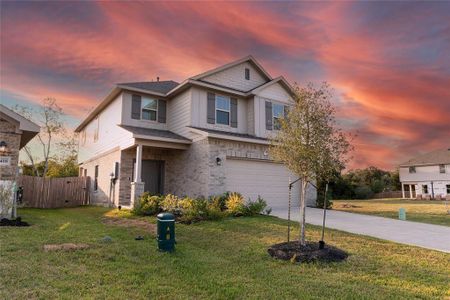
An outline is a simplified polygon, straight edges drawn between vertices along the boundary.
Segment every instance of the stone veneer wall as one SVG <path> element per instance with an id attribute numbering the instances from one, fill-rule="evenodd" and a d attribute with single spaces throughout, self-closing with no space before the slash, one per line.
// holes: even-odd
<path id="1" fill-rule="evenodd" d="M 80 166 L 83 170 L 87 170 L 87 176 L 90 176 L 91 181 L 90 184 L 90 203 L 96 205 L 102 205 L 106 206 L 111 205 L 118 205 L 119 201 L 119 193 L 120 195 L 119 187 L 121 183 L 120 178 L 116 181 L 113 193 L 114 195 L 112 203 L 110 200 L 110 175 L 113 170 L 114 164 L 116 162 L 120 162 L 121 151 L 118 149 L 116 149 L 105 153 L 102 155 L 89 160 L 81 164 Z M 98 183 L 98 190 L 94 192 L 95 167 L 97 164 L 99 166 Z M 120 170 L 118 175 L 120 176 Z"/>
<path id="2" fill-rule="evenodd" d="M 188 150 L 163 149 L 148 147 L 143 147 L 142 159 L 161 160 L 165 161 L 164 192 L 181 196 L 199 197 L 220 194 L 225 192 L 226 183 L 225 164 L 228 157 L 232 157 L 247 158 L 257 160 L 270 160 L 267 154 L 268 150 L 268 145 L 263 145 L 210 138 L 208 138 L 192 143 Z M 136 156 L 136 148 L 121 151 L 120 168 L 119 192 L 118 204 L 126 206 L 131 205 L 131 184 L 133 176 L 133 161 Z M 310 199 L 309 204 L 314 204 L 316 192 L 314 188 L 310 186 L 307 192 L 308 199 Z M 222 165 L 217 165 L 217 156 L 222 160 Z"/>
<path id="3" fill-rule="evenodd" d="M 0 153 L 0 156 L 6 156 L 11 157 L 9 166 L 0 166 L 0 181 L 13 181 L 16 179 L 18 167 L 18 161 L 21 135 L 16 133 L 16 126 L 3 119 L 0 119 L 0 141 L 5 141 L 7 144 L 7 153 Z"/>
<path id="4" fill-rule="evenodd" d="M 165 164 L 164 194 L 174 194 L 178 196 L 187 196 L 196 197 L 208 195 L 208 142 L 204 140 L 192 144 L 188 150 L 164 149 L 148 147 L 143 147 L 142 159 L 159 160 L 163 160 Z M 131 184 L 133 177 L 133 161 L 136 156 L 136 149 L 132 148 L 124 151 L 122 151 L 121 162 L 119 202 L 122 205 L 131 205 Z M 146 172 L 143 168 L 142 172 Z"/>

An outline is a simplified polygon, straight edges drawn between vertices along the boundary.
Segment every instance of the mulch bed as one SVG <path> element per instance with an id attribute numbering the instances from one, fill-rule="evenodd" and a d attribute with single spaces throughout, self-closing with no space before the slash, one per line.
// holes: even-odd
<path id="1" fill-rule="evenodd" d="M 4 218 L 3 217 L 0 221 L 0 226 L 18 226 L 16 227 L 30 226 L 27 222 L 23 222 L 19 216 L 18 218 L 17 218 L 13 220 L 8 219 Z"/>
<path id="2" fill-rule="evenodd" d="M 333 246 L 325 245 L 324 249 L 319 249 L 319 242 L 307 242 L 305 246 L 301 246 L 298 241 L 292 241 L 273 245 L 268 248 L 268 252 L 272 257 L 284 260 L 290 260 L 293 262 L 313 262 L 317 261 L 326 262 L 337 262 L 345 260 L 348 256 L 346 252 Z"/>

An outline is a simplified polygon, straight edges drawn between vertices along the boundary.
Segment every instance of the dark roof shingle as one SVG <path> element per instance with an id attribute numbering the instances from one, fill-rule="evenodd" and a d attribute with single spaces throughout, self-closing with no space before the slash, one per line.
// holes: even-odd
<path id="1" fill-rule="evenodd" d="M 120 83 L 117 85 L 121 86 L 135 88 L 152 92 L 158 92 L 156 93 L 166 94 L 171 90 L 180 84 L 176 82 L 171 80 L 169 81 L 162 81 L 144 82 L 140 82 Z"/>
<path id="2" fill-rule="evenodd" d="M 123 125 L 119 125 L 120 127 L 137 135 L 143 135 L 151 137 L 156 137 L 165 138 L 176 139 L 182 141 L 190 141 L 190 140 L 180 135 L 179 135 L 167 130 L 161 130 L 149 128 L 136 127 L 132 126 Z"/>
<path id="3" fill-rule="evenodd" d="M 244 134 L 232 132 L 228 132 L 219 130 L 209 129 L 197 127 L 189 126 L 191 128 L 203 131 L 210 133 L 226 135 L 236 137 L 244 138 L 261 140 L 268 141 L 268 139 L 266 138 L 259 137 L 252 135 L 248 134 Z"/>
<path id="4" fill-rule="evenodd" d="M 408 166 L 425 165 L 450 164 L 450 148 L 442 149 L 423 154 L 413 158 L 403 163 L 399 165 L 401 166 Z"/>

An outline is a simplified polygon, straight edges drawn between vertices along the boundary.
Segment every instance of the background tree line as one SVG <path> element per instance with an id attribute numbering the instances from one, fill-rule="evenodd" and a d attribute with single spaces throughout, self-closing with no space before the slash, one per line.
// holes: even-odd
<path id="1" fill-rule="evenodd" d="M 369 168 L 352 170 L 345 174 L 337 173 L 329 184 L 329 196 L 332 199 L 367 199 L 371 197 L 376 193 L 401 190 L 401 185 L 399 179 L 399 174 L 398 170 L 392 171 L 386 171 L 373 166 L 367 167 Z M 320 190 L 324 190 L 325 182 L 320 182 L 319 185 Z"/>

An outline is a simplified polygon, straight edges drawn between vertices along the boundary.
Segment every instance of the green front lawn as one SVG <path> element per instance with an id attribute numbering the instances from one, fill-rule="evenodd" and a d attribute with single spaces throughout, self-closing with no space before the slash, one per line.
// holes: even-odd
<path id="1" fill-rule="evenodd" d="M 287 221 L 265 216 L 229 219 L 215 222 L 204 222 L 191 225 L 176 225 L 178 243 L 176 253 L 170 254 L 157 252 L 154 235 L 139 228 L 104 224 L 100 220 L 108 210 L 103 208 L 86 207 L 82 208 L 52 210 L 22 209 L 19 214 L 34 226 L 26 228 L 0 228 L 0 299 L 60 298 L 143 299 L 157 298 L 172 299 L 241 299 L 245 298 L 262 299 L 308 299 L 312 298 L 367 299 L 403 298 L 440 299 L 450 296 L 450 254 L 427 250 L 336 231 L 327 231 L 326 240 L 349 252 L 350 256 L 346 262 L 329 264 L 316 263 L 300 265 L 272 259 L 266 252 L 267 246 L 284 241 Z M 68 252 L 43 252 L 43 245 L 57 243 L 88 243 L 92 248 Z M 307 239 L 318 240 L 320 228 L 309 226 Z M 112 243 L 99 242 L 106 235 L 112 237 Z M 145 241 L 135 241 L 134 236 L 144 233 Z M 154 218 L 146 218 L 150 222 L 155 222 Z"/>
<path id="2" fill-rule="evenodd" d="M 450 214 L 448 214 L 447 209 L 450 209 L 450 202 L 448 208 L 447 208 L 444 201 L 432 201 L 400 199 L 375 199 L 371 200 L 333 200 L 333 209 L 355 213 L 365 214 L 398 219 L 398 212 L 400 208 L 404 208 L 406 211 L 406 220 L 411 221 L 420 222 L 441 225 L 450 226 Z"/>

